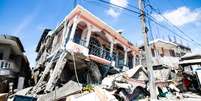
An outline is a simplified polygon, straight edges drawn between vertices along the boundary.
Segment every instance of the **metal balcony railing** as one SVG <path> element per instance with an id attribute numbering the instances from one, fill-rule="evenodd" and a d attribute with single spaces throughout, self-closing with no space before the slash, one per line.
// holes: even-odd
<path id="1" fill-rule="evenodd" d="M 6 60 L 0 60 L 0 68 L 7 69 L 13 69 L 15 65 L 14 64 L 13 62 Z"/>
<path id="2" fill-rule="evenodd" d="M 111 61 L 112 59 L 110 55 L 110 52 L 98 46 L 93 44 L 89 44 L 89 54 L 91 54 L 105 59 Z"/>
<path id="3" fill-rule="evenodd" d="M 79 43 L 80 45 L 85 46 L 86 42 L 86 40 L 80 40 Z"/>
<path id="4" fill-rule="evenodd" d="M 85 46 L 86 42 L 86 40 L 81 40 L 83 39 L 77 40 L 75 39 L 72 41 L 80 45 Z"/>
<path id="5" fill-rule="evenodd" d="M 124 61 L 119 59 L 119 57 L 117 55 L 113 54 L 112 59 L 114 62 L 115 60 L 115 65 L 116 67 L 120 67 L 124 66 Z"/>

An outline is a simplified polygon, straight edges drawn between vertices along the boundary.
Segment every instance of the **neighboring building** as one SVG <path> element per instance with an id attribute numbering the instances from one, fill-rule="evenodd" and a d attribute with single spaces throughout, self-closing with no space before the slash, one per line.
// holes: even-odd
<path id="1" fill-rule="evenodd" d="M 193 88 L 194 86 L 196 91 L 197 90 L 199 92 L 201 88 L 201 54 L 199 53 L 189 53 L 187 54 L 186 54 L 180 58 L 180 60 L 179 64 L 181 68 L 181 71 L 182 75 L 181 75 L 183 80 L 186 79 L 190 80 L 192 82 Z M 187 90 L 189 90 L 185 88 L 185 87 L 183 88 Z"/>
<path id="2" fill-rule="evenodd" d="M 177 51 L 176 56 L 181 57 L 185 55 L 187 53 L 191 53 L 191 48 L 187 46 L 177 43 L 176 42 L 177 46 Z"/>
<path id="3" fill-rule="evenodd" d="M 62 22 L 57 28 L 51 31 L 48 29 L 44 30 L 44 31 L 37 47 L 36 51 L 38 54 L 36 61 L 37 65 L 36 68 L 40 68 L 41 71 L 46 67 L 51 57 L 55 54 L 58 49 L 66 49 L 69 53 L 73 51 L 76 55 L 75 54 L 76 59 L 76 63 L 79 75 L 85 75 L 89 71 L 84 69 L 89 68 L 99 67 L 98 68 L 97 74 L 101 73 L 101 79 L 108 74 L 106 73 L 113 73 L 123 71 L 133 67 L 139 63 L 136 61 L 139 53 L 137 48 L 121 35 L 118 31 L 114 29 L 82 7 L 78 5 Z M 73 60 L 69 57 L 71 59 L 68 59 L 64 69 L 59 79 L 62 80 L 62 76 L 65 76 L 65 81 L 70 77 L 71 77 L 74 72 L 72 68 L 73 68 Z M 95 69 L 91 72 L 96 73 Z M 52 70 L 53 72 L 56 70 Z M 91 64 L 89 63 L 94 62 Z M 80 76 L 83 77 L 85 76 Z"/>
<path id="4" fill-rule="evenodd" d="M 30 80 L 31 76 L 31 71 L 29 65 L 29 63 L 26 57 L 23 53 L 25 52 L 23 47 L 18 37 L 6 35 L 1 35 L 0 38 L 0 82 L 0 93 L 5 92 L 9 92 L 9 85 L 12 86 L 13 90 L 16 89 L 20 90 L 21 89 L 28 86 L 29 85 L 28 82 Z"/>
<path id="5" fill-rule="evenodd" d="M 191 48 L 188 47 L 184 45 L 178 43 L 167 41 L 160 39 L 156 39 L 154 40 L 149 43 L 150 45 L 150 46 L 152 57 L 153 62 L 152 60 L 154 66 L 163 65 L 164 65 L 174 68 L 178 68 L 179 58 L 187 53 L 191 52 Z M 144 54 L 144 46 L 141 46 L 140 48 L 142 51 L 142 55 L 143 53 Z M 145 63 L 145 59 L 144 55 L 143 54 L 142 58 L 142 63 Z"/>
<path id="6" fill-rule="evenodd" d="M 190 53 L 186 54 L 180 58 L 180 62 L 179 63 L 182 68 L 183 66 L 183 72 L 185 72 L 191 74 L 195 73 L 196 69 L 200 69 L 201 63 L 201 54 L 199 53 Z"/>
<path id="7" fill-rule="evenodd" d="M 168 80 L 169 78 L 174 79 L 176 77 L 171 75 L 176 73 L 174 71 L 179 69 L 179 61 L 180 57 L 186 54 L 187 53 L 191 52 L 191 49 L 188 47 L 178 43 L 174 42 L 167 41 L 160 39 L 155 39 L 149 43 L 151 51 L 152 61 L 154 73 L 156 79 L 164 80 Z M 141 55 L 142 53 L 141 59 L 141 63 L 145 66 L 146 66 L 146 62 L 145 55 L 144 46 L 141 46 L 140 49 L 142 50 Z"/>

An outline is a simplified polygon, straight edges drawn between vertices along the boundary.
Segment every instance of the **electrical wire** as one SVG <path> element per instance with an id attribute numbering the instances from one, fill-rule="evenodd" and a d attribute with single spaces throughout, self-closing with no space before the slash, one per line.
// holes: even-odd
<path id="1" fill-rule="evenodd" d="M 159 12 L 158 12 L 153 9 L 156 13 L 160 15 L 163 19 L 167 21 L 169 24 L 170 25 L 177 29 L 178 31 L 184 35 L 189 38 L 190 41 L 194 42 L 200 46 L 201 46 L 201 44 L 196 41 L 193 39 L 183 31 L 175 25 L 172 23 L 165 17 Z"/>
<path id="2" fill-rule="evenodd" d="M 151 10 L 152 10 L 158 14 L 164 19 L 168 22 L 169 25 L 175 28 L 181 33 L 186 36 L 189 40 L 187 41 L 191 41 L 200 46 L 201 46 L 201 44 L 193 39 L 183 31 L 175 25 L 168 20 L 167 18 L 162 15 L 159 9 L 155 9 L 151 4 L 149 0 L 147 0 L 148 2 L 148 4 L 144 7 L 148 7 L 147 6 L 151 8 Z M 135 8 L 136 9 L 140 9 L 134 6 L 129 4 L 129 6 Z M 149 13 L 146 13 L 146 15 L 151 16 Z M 179 36 L 181 39 L 181 36 L 180 35 L 176 35 Z M 184 40 L 186 40 L 185 38 Z M 172 31 L 171 30 L 171 32 L 172 32 Z M 175 33 L 174 32 L 174 34 L 175 34 Z M 183 39 L 183 38 L 182 37 L 182 39 Z"/>
<path id="3" fill-rule="evenodd" d="M 175 32 L 166 26 L 161 24 L 158 22 L 157 21 L 153 16 L 147 13 L 145 13 L 146 17 L 156 24 L 165 29 L 169 31 L 177 36 L 182 39 L 188 42 L 191 41 L 195 43 L 193 44 L 199 45 L 201 48 L 201 44 L 197 42 L 193 39 L 191 38 L 180 29 L 176 26 L 174 25 L 171 27 L 176 27 L 177 30 L 184 35 L 190 39 L 187 39 L 180 35 Z M 104 0 L 97 0 L 105 4 L 107 4 L 112 7 L 117 7 L 130 12 L 134 12 L 133 13 L 141 15 L 141 13 L 137 11 L 124 7 L 116 5 Z M 157 10 L 153 8 L 153 6 L 151 6 L 150 2 L 147 6 L 146 4 L 145 7 L 150 7 L 151 8 L 152 7 L 152 10 L 156 11 Z M 142 11 L 140 9 L 130 4 L 127 5 L 129 6 L 136 9 L 137 10 Z M 83 0 L 86 1 L 94 1 L 92 0 Z M 160 12 L 159 14 L 161 15 Z"/>
<path id="4" fill-rule="evenodd" d="M 139 14 L 140 16 L 141 13 L 137 11 L 124 7 L 110 3 L 110 2 L 103 0 L 97 0 L 105 4 L 107 4 L 112 7 L 117 7 L 128 11 L 132 12 L 136 14 Z M 83 0 L 86 1 L 94 1 L 92 0 Z"/>
<path id="5" fill-rule="evenodd" d="M 169 21 L 166 17 L 161 14 L 160 10 L 156 10 L 151 4 L 149 0 L 148 0 L 148 4 L 151 9 L 152 10 L 159 15 L 161 16 L 159 17 L 162 17 L 167 23 L 169 25 L 172 27 L 176 28 L 180 33 L 186 36 L 189 40 L 190 41 L 191 41 L 199 45 L 200 47 L 201 45 L 201 44 L 193 39 L 183 31 L 175 25 Z M 151 16 L 150 14 L 149 16 Z"/>
<path id="6" fill-rule="evenodd" d="M 73 59 L 73 63 L 74 71 L 78 85 L 80 86 L 81 89 L 83 87 L 80 85 L 77 71 L 77 67 L 76 66 L 74 53 L 73 51 L 69 52 L 71 53 Z M 79 91 L 82 92 L 82 90 Z"/>
<path id="7" fill-rule="evenodd" d="M 151 23 L 149 19 L 147 19 L 148 27 L 149 31 L 148 31 L 150 34 L 151 40 L 154 40 L 154 36 L 152 30 Z M 151 15 L 152 13 L 152 11 L 149 11 L 146 7 L 145 10 L 147 13 L 147 14 Z"/>
<path id="8" fill-rule="evenodd" d="M 183 31 L 179 28 L 173 24 L 165 17 L 161 14 L 159 8 L 158 10 L 154 8 L 151 4 L 149 0 L 147 1 L 150 3 L 145 6 L 146 8 L 147 6 L 151 8 L 152 10 L 158 14 L 169 23 L 169 25 L 175 28 L 181 33 L 186 36 L 189 40 L 185 39 L 180 35 L 178 35 L 178 34 L 174 32 L 174 34 L 175 34 L 179 37 L 189 42 L 190 41 L 191 41 L 200 46 L 201 46 L 201 44 L 193 39 Z M 140 9 L 134 6 L 129 4 L 129 6 L 135 8 L 136 9 Z M 150 14 L 146 13 L 146 15 L 151 16 Z M 168 30 L 170 30 L 169 27 Z M 164 26 L 163 28 L 165 28 Z M 173 32 L 172 30 L 171 32 Z"/>

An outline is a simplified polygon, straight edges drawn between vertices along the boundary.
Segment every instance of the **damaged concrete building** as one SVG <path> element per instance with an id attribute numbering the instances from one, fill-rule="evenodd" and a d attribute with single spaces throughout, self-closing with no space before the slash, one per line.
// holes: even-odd
<path id="1" fill-rule="evenodd" d="M 116 30 L 111 27 L 91 13 L 79 5 L 69 13 L 56 29 L 52 30 L 48 29 L 44 30 L 36 50 L 38 53 L 36 60 L 35 77 L 34 77 L 36 85 L 32 90 L 32 94 L 39 93 L 42 91 L 49 92 L 55 89 L 55 87 L 60 87 L 64 84 L 71 80 L 78 81 L 83 84 L 100 84 L 102 79 L 108 75 L 117 73 L 128 70 L 134 67 L 139 64 L 139 55 L 138 48 L 126 39 Z"/>
<path id="2" fill-rule="evenodd" d="M 156 39 L 152 41 L 150 41 L 150 45 L 152 57 L 152 62 L 154 70 L 156 79 L 159 79 L 168 80 L 169 78 L 168 74 L 169 75 L 171 70 L 173 71 L 179 69 L 179 61 L 180 57 L 186 54 L 191 52 L 191 48 L 189 48 L 189 47 L 176 42 L 167 41 L 162 39 Z M 144 46 L 141 46 L 140 48 L 142 51 L 142 64 L 145 65 L 146 65 L 146 61 L 144 57 Z"/>
<path id="3" fill-rule="evenodd" d="M 29 81 L 31 77 L 31 70 L 29 66 L 29 63 L 27 58 L 24 54 L 24 49 L 18 37 L 6 35 L 1 35 L 0 38 L 0 93 L 8 93 L 8 92 L 12 93 L 15 89 L 19 90 L 29 86 Z"/>

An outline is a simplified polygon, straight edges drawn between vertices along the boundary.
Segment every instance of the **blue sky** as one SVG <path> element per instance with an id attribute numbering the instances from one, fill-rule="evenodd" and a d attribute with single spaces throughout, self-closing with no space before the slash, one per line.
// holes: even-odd
<path id="1" fill-rule="evenodd" d="M 54 29 L 74 7 L 73 0 L 0 0 L 0 34 L 8 34 L 18 36 L 21 40 L 23 44 L 26 51 L 26 54 L 30 60 L 31 66 L 34 66 L 36 54 L 35 51 L 36 46 L 43 31 L 46 28 Z M 152 5 L 153 6 L 161 11 L 162 15 L 166 17 L 170 21 L 182 30 L 196 41 L 201 43 L 200 39 L 201 33 L 201 0 L 149 0 Z M 127 11 L 113 7 L 109 7 L 109 6 L 99 2 L 96 2 L 99 0 L 86 0 L 89 1 L 94 1 L 92 2 L 87 2 L 83 0 L 78 0 L 78 3 L 83 6 L 95 15 L 116 29 L 121 29 L 124 31 L 123 35 L 135 44 L 142 44 L 142 37 L 140 25 L 139 16 L 131 13 Z M 151 22 L 152 27 L 152 31 L 154 38 L 162 38 L 167 39 L 167 36 L 173 37 L 174 35 L 172 33 L 161 28 L 152 23 Z M 136 0 L 107 0 L 110 2 L 117 5 L 133 9 L 127 5 L 131 4 L 137 7 Z M 187 42 L 183 40 L 183 44 L 187 44 L 192 47 L 193 50 L 196 51 L 200 50 L 199 46 L 190 42 Z M 152 15 L 161 23 L 165 25 L 165 21 L 158 16 L 159 15 L 153 13 Z M 180 41 L 179 37 L 178 39 L 179 43 Z"/>

